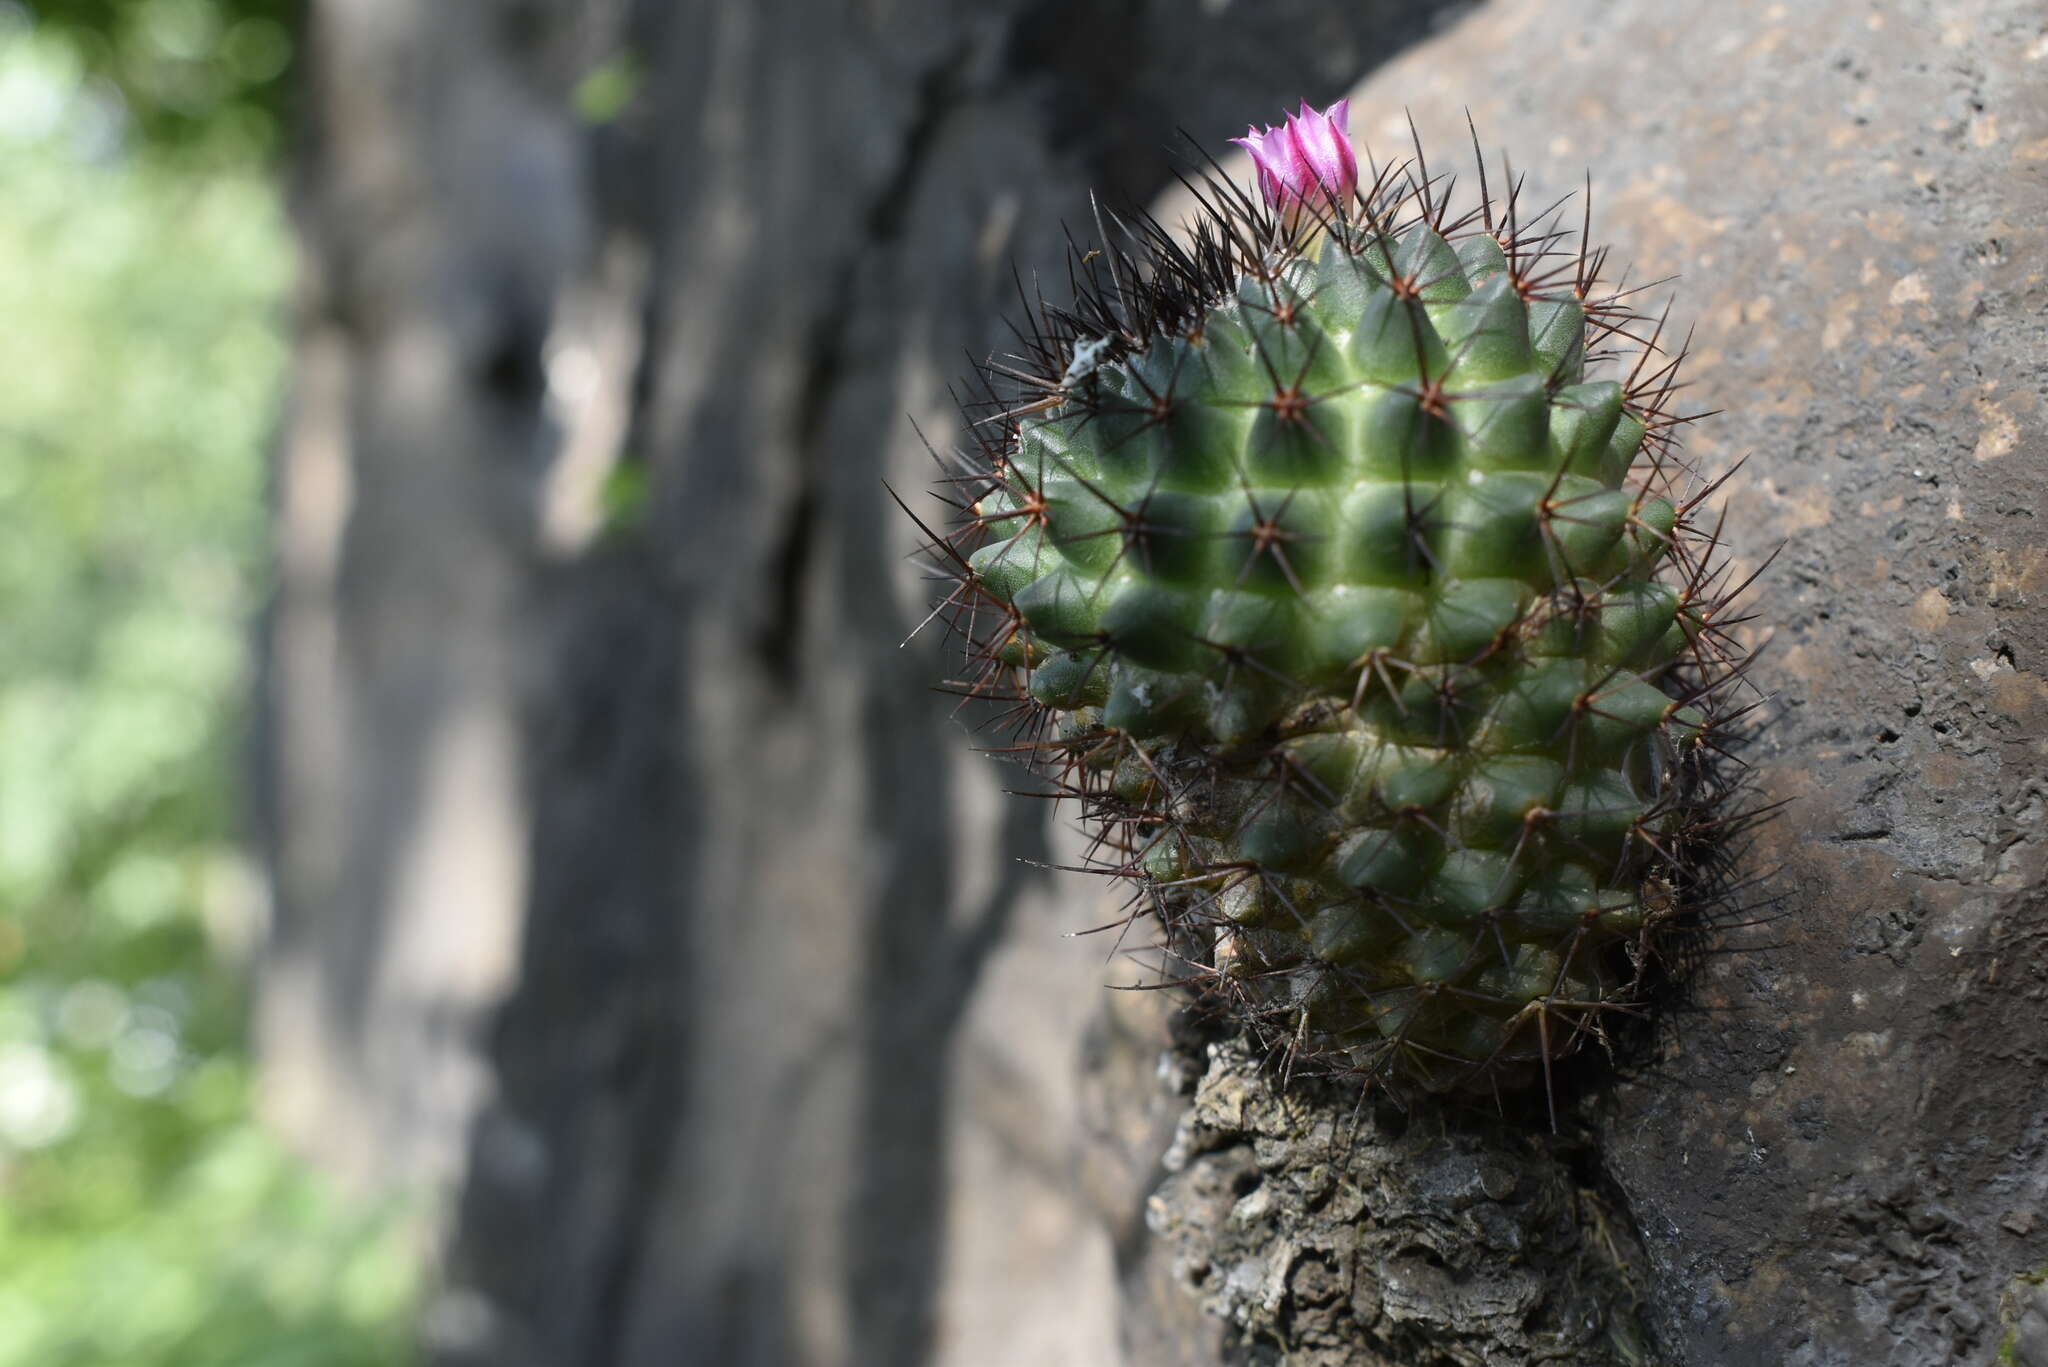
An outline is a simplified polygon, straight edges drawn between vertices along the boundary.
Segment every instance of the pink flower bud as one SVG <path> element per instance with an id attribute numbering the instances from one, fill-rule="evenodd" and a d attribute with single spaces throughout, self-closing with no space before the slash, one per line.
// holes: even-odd
<path id="1" fill-rule="evenodd" d="M 1348 135 L 1348 99 L 1341 99 L 1319 114 L 1304 103 L 1298 114 L 1288 116 L 1283 128 L 1248 129 L 1247 136 L 1230 140 L 1248 150 L 1254 161 L 1260 188 L 1268 205 L 1285 210 L 1306 203 L 1313 195 L 1340 206 L 1357 190 L 1357 160 Z"/>

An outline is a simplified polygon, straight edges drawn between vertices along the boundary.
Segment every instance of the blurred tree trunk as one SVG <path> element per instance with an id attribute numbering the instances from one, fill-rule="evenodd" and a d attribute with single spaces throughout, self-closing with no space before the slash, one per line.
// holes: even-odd
<path id="1" fill-rule="evenodd" d="M 1612 1279 L 1568 1361 L 1987 1362 L 2048 1258 L 2044 862 L 2043 238 L 2048 235 L 2048 40 L 2026 0 L 1721 8 L 1708 19 L 1647 0 L 1499 0 L 1427 39 L 1448 7 L 1419 3 L 642 3 L 625 0 L 316 0 L 298 210 L 306 254 L 297 384 L 278 471 L 279 589 L 266 655 L 262 806 L 278 910 L 260 998 L 273 1111 L 340 1166 L 446 1196 L 447 1277 L 425 1332 L 449 1365 L 1201 1363 L 1243 1360 L 1220 1313 L 1318 1363 L 1521 1361 L 1583 1307 L 1580 1273 Z M 1441 144 L 1462 137 L 1463 111 L 1562 192 L 1590 164 L 1605 235 L 1649 277 L 1684 270 L 1700 407 L 1727 407 L 1691 444 L 1711 472 L 1755 453 L 1733 496 L 1738 561 L 1793 543 L 1755 599 L 1778 644 L 1759 674 L 1781 713 L 1757 753 L 1765 793 L 1802 798 L 1753 858 L 1783 867 L 1771 926 L 1730 930 L 1654 1062 L 1586 1092 L 1555 1140 L 1451 1118 L 1439 1139 L 1330 1095 L 1281 1104 L 1244 1059 L 1169 1042 L 1157 1010 L 1103 1007 L 1104 946 L 1060 938 L 1107 913 L 1094 885 L 1039 869 L 1067 840 L 948 719 L 935 636 L 899 650 L 926 604 L 883 480 L 911 495 L 931 478 L 911 418 L 942 448 L 957 435 L 945 384 L 1005 339 L 1015 263 L 1058 295 L 1064 223 L 1083 236 L 1091 189 L 1141 202 L 1164 187 L 1177 125 L 1210 144 L 1298 98 L 1327 99 L 1386 62 L 1357 94 L 1357 129 L 1385 149 L 1403 104 Z M 1476 1227 L 1520 1251 L 1473 1261 Z"/>

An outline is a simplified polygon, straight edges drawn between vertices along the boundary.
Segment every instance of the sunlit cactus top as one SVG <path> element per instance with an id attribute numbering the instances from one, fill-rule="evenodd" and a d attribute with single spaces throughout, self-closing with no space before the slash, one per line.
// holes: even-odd
<path id="1" fill-rule="evenodd" d="M 1249 128 L 1245 137 L 1230 140 L 1246 149 L 1255 163 L 1259 186 L 1268 205 L 1283 211 L 1320 200 L 1339 205 L 1349 200 L 1358 187 L 1357 160 L 1348 131 L 1348 98 L 1339 100 L 1320 113 L 1303 103 L 1298 114 L 1287 116 L 1283 127 Z"/>

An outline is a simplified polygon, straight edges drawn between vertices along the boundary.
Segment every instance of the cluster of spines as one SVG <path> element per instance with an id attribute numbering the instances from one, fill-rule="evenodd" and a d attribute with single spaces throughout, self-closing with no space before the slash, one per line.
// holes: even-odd
<path id="1" fill-rule="evenodd" d="M 1713 855 L 1731 824 L 1726 753 L 1740 715 L 1732 694 L 1748 656 L 1732 634 L 1734 586 L 1704 511 L 1719 481 L 1702 487 L 1677 450 L 1676 430 L 1701 416 L 1674 408 L 1685 349 L 1663 346 L 1663 325 L 1631 307 L 1640 287 L 1602 287 L 1605 254 L 1588 243 L 1589 203 L 1573 249 L 1555 204 L 1525 221 L 1515 178 L 1497 202 L 1482 170 L 1479 203 L 1454 218 L 1452 180 L 1432 175 L 1418 145 L 1412 158 L 1377 167 L 1351 202 L 1320 213 L 1269 209 L 1212 169 L 1192 185 L 1202 212 L 1178 235 L 1144 215 L 1112 220 L 1100 246 L 1070 252 L 1069 304 L 1027 297 L 1015 351 L 979 365 L 980 395 L 965 405 L 976 444 L 946 476 L 956 521 L 927 547 L 951 587 L 938 609 L 962 636 L 970 672 L 955 685 L 965 697 L 994 703 L 1011 736 L 997 750 L 1024 757 L 1081 806 L 1091 838 L 1087 866 L 1133 884 L 1133 907 L 1160 913 L 1169 949 L 1186 968 L 1168 979 L 1208 985 L 1291 1059 L 1439 1082 L 1489 1077 L 1535 1057 L 1544 1065 L 1599 1031 L 1607 1012 L 1631 1010 L 1657 925 L 1720 876 Z M 1393 1032 L 1377 1051 L 1322 1051 L 1307 1024 L 1315 991 L 1266 992 L 1256 970 L 1217 961 L 1216 944 L 1234 944 L 1248 897 L 1290 906 L 1284 855 L 1216 863 L 1197 810 L 1257 775 L 1264 806 L 1328 806 L 1336 797 L 1309 759 L 1321 710 L 1377 708 L 1455 728 L 1461 717 L 1456 674 L 1379 651 L 1346 663 L 1346 687 L 1310 686 L 1238 641 L 1194 639 L 1226 679 L 1262 679 L 1267 697 L 1313 701 L 1286 717 L 1270 711 L 1223 730 L 1236 770 L 1225 776 L 1212 745 L 1141 744 L 1129 728 L 1101 724 L 1108 639 L 1055 653 L 968 560 L 980 543 L 1050 521 L 1045 459 L 1023 478 L 1027 435 L 1054 417 L 1075 429 L 1114 429 L 1120 443 L 1175 422 L 1173 376 L 1147 376 L 1146 358 L 1162 340 L 1201 345 L 1222 301 L 1260 310 L 1280 328 L 1278 346 L 1252 332 L 1250 350 L 1269 388 L 1255 415 L 1270 443 L 1314 444 L 1315 345 L 1287 354 L 1288 311 L 1318 305 L 1294 284 L 1317 248 L 1368 261 L 1400 303 L 1429 304 L 1440 281 L 1484 262 L 1530 312 L 1552 395 L 1575 373 L 1632 349 L 1617 420 L 1628 432 L 1627 536 L 1676 570 L 1656 585 L 1676 595 L 1685 648 L 1656 681 L 1658 708 L 1688 719 L 1657 800 L 1623 835 L 1644 885 L 1626 965 L 1587 969 L 1600 988 L 1590 1001 L 1539 994 L 1487 1056 L 1442 1055 Z M 1557 563 L 1548 597 L 1518 607 L 1498 635 L 1587 634 L 1614 595 L 1589 596 L 1561 544 L 1544 547 Z M 1296 561 L 1315 553 L 1281 507 L 1260 510 L 1224 535 L 1241 545 L 1240 579 L 1260 575 L 1305 595 Z M 1477 328 L 1453 356 L 1426 356 L 1418 335 L 1409 362 L 1422 378 L 1408 393 L 1424 417 L 1442 419 L 1467 398 L 1455 374 L 1488 340 Z M 1099 508 L 1104 561 L 1157 554 L 1148 496 L 1127 502 L 1080 481 Z M 1389 553 L 1424 561 L 1441 553 L 1442 511 L 1411 498 L 1392 521 Z M 1596 686 L 1582 688 L 1565 709 L 1572 726 L 1596 726 L 1612 705 Z M 1446 653 L 1446 665 L 1483 666 L 1491 642 Z M 1384 813 L 1387 831 L 1428 817 L 1419 803 Z M 1320 959 L 1315 970 L 1345 988 L 1343 967 Z M 1568 502 L 1554 511 L 1567 528 L 1576 516 Z"/>

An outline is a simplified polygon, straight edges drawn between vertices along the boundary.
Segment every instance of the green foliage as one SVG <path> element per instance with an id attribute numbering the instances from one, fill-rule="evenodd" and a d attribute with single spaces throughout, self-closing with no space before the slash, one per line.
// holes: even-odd
<path id="1" fill-rule="evenodd" d="M 609 57 L 578 82 L 572 93 L 572 106 L 582 121 L 593 126 L 612 123 L 624 114 L 644 85 L 646 73 L 639 58 L 629 50 Z"/>
<path id="2" fill-rule="evenodd" d="M 95 136 L 132 130 L 158 148 L 203 149 L 231 161 L 275 150 L 303 0 L 19 0 L 0 0 L 0 31 L 31 19 L 47 51 L 58 52 L 87 80 L 88 102 L 78 111 L 96 131 Z"/>
<path id="3" fill-rule="evenodd" d="M 276 186 L 248 164 L 196 174 L 189 159 L 81 148 L 74 134 L 91 101 L 90 80 L 67 38 L 15 30 L 0 37 L 0 276 L 0 527 L 0 1108 L 0 1367 L 240 1367 L 355 1367 L 406 1361 L 412 1268 L 394 1221 L 352 1208 L 281 1151 L 253 1120 L 240 981 L 218 946 L 247 938 L 255 917 L 254 881 L 233 844 L 233 780 L 248 682 L 247 633 L 258 604 L 265 518 L 263 452 L 286 362 L 280 308 L 290 269 Z"/>

